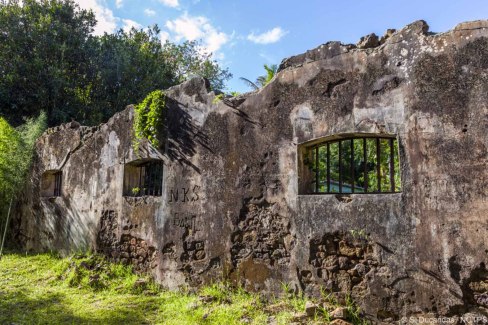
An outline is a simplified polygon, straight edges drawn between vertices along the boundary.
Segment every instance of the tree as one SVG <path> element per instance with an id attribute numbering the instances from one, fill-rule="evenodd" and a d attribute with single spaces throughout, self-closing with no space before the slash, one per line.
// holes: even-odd
<path id="1" fill-rule="evenodd" d="M 4 235 L 4 231 L 1 231 L 6 229 L 5 219 L 7 218 L 7 212 L 10 208 L 11 203 L 22 189 L 31 164 L 33 154 L 33 150 L 36 139 L 40 136 L 45 129 L 47 124 L 46 113 L 42 112 L 36 119 L 29 119 L 22 125 L 17 128 L 13 128 L 6 120 L 0 117 L 0 238 Z M 0 243 L 3 243 L 3 238 L 1 238 Z"/>
<path id="2" fill-rule="evenodd" d="M 232 77 L 232 75 L 227 68 L 224 69 L 220 67 L 217 61 L 213 60 L 211 53 L 203 52 L 199 43 L 195 41 L 187 41 L 181 44 L 176 44 L 166 41 L 163 47 L 166 62 L 170 64 L 170 70 L 175 73 L 176 83 L 177 84 L 196 76 L 207 78 L 209 81 L 212 89 L 222 91 L 225 87 L 225 82 Z"/>
<path id="3" fill-rule="evenodd" d="M 266 64 L 264 64 L 264 69 L 266 70 L 266 74 L 258 77 L 255 82 L 250 81 L 250 80 L 240 76 L 240 80 L 244 82 L 254 90 L 256 90 L 265 86 L 273 79 L 277 72 L 278 68 L 279 67 L 275 64 L 269 66 Z"/>
<path id="4" fill-rule="evenodd" d="M 80 10 L 74 2 L 70 0 L 59 1 L 55 0 L 24 0 L 22 5 L 16 0 L 10 0 L 0 6 L 0 114 L 4 116 L 14 125 L 20 125 L 23 121 L 22 117 L 30 117 L 37 116 L 41 110 L 47 111 L 50 124 L 57 124 L 70 118 L 73 110 L 79 109 L 79 104 L 71 94 L 72 90 L 78 87 L 84 88 L 89 82 L 89 74 L 91 62 L 87 44 L 91 43 L 94 39 L 90 35 L 96 22 L 93 13 L 85 10 Z"/>
<path id="5" fill-rule="evenodd" d="M 6 120 L 0 117 L 0 206 L 5 207 L 5 200 L 10 198 L 15 195 L 22 186 L 26 175 L 30 167 L 35 141 L 42 133 L 46 129 L 47 123 L 46 113 L 42 112 L 36 119 L 29 119 L 22 125 L 17 128 L 13 128 Z"/>
<path id="6" fill-rule="evenodd" d="M 166 62 L 164 50 L 158 37 L 159 31 L 158 26 L 145 30 L 132 29 L 127 32 L 120 30 L 113 34 L 107 34 L 98 38 L 93 56 L 95 75 L 89 89 L 84 89 L 87 96 L 86 110 L 80 110 L 75 118 L 88 124 L 97 124 L 105 121 L 116 112 L 122 110 L 126 105 L 141 102 L 146 95 L 156 89 L 162 89 L 174 85 L 176 81 L 176 77 L 171 65 Z"/>
<path id="7" fill-rule="evenodd" d="M 73 0 L 24 0 L 22 6 L 18 0 L 6 0 L 0 4 L 0 116 L 4 116 L 12 125 L 20 125 L 25 117 L 35 117 L 42 110 L 46 111 L 49 125 L 55 125 L 75 119 L 84 124 L 97 124 L 105 121 L 116 112 L 124 109 L 126 105 L 140 102 L 152 91 L 169 87 L 195 76 L 207 77 L 213 89 L 222 90 L 231 74 L 212 59 L 210 54 L 203 53 L 197 42 L 188 42 L 178 45 L 170 43 L 161 44 L 157 24 L 147 29 L 135 29 L 97 36 L 91 35 L 96 22 L 93 12 L 80 9 Z"/>

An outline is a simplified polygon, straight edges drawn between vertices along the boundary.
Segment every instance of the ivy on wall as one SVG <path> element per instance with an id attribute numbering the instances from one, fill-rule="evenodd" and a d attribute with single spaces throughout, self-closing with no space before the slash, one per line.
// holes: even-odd
<path id="1" fill-rule="evenodd" d="M 159 148 L 163 138 L 162 134 L 164 118 L 165 100 L 165 96 L 164 92 L 160 90 L 157 90 L 152 92 L 139 104 L 135 108 L 134 132 L 135 136 L 134 143 L 134 150 L 138 151 L 139 146 L 142 139 L 147 139 L 151 144 L 157 148 Z"/>

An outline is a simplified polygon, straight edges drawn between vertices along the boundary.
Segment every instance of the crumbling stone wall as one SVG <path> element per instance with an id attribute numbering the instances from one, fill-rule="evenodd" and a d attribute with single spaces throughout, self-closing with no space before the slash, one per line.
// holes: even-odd
<path id="1" fill-rule="evenodd" d="M 351 294 L 369 318 L 387 323 L 397 322 L 404 317 L 487 315 L 488 173 L 488 22 L 480 21 L 460 24 L 448 32 L 437 34 L 429 32 L 426 22 L 417 21 L 398 31 L 389 30 L 382 38 L 372 35 L 365 36 L 357 45 L 329 42 L 305 53 L 284 60 L 273 82 L 258 91 L 218 101 L 205 80 L 195 79 L 167 90 L 167 142 L 160 152 L 144 141 L 135 153 L 132 144 L 133 109 L 129 107 L 98 127 L 88 128 L 72 123 L 51 129 L 39 140 L 31 184 L 17 205 L 14 228 L 25 248 L 34 250 L 55 249 L 64 252 L 92 247 L 117 260 L 134 264 L 139 271 L 151 272 L 160 283 L 169 288 L 193 287 L 219 279 L 229 279 L 250 289 L 280 294 L 282 283 L 295 290 L 318 296 L 324 289 L 340 295 Z M 307 143 L 331 138 L 341 134 L 394 134 L 399 144 L 402 186 L 401 193 L 382 194 L 304 195 L 302 190 L 306 173 L 302 152 Z M 123 197 L 124 165 L 141 159 L 158 159 L 164 163 L 163 192 L 160 197 Z M 40 197 L 39 183 L 42 173 L 51 170 L 62 171 L 63 186 L 61 197 Z M 353 233 L 368 235 L 360 240 Z"/>
<path id="2" fill-rule="evenodd" d="M 134 271 L 142 273 L 147 272 L 158 265 L 153 264 L 157 253 L 153 246 L 149 246 L 145 240 L 132 236 L 129 231 L 134 227 L 132 224 L 124 225 L 121 237 L 117 237 L 118 221 L 116 212 L 111 210 L 103 210 L 96 241 L 97 251 L 107 256 L 115 262 L 119 262 L 126 265 L 131 265 Z"/>

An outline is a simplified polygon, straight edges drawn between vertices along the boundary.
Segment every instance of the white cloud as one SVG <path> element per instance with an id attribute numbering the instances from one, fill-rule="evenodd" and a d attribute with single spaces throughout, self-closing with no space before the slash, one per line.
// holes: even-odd
<path id="1" fill-rule="evenodd" d="M 204 43 L 205 41 L 206 48 L 209 52 L 213 53 L 219 50 L 224 44 L 228 42 L 228 37 L 225 33 L 221 32 L 213 31 L 215 32 L 212 32 L 205 38 Z"/>
<path id="2" fill-rule="evenodd" d="M 268 31 L 261 34 L 256 35 L 252 33 L 247 36 L 247 39 L 255 43 L 262 44 L 268 44 L 277 42 L 284 36 L 289 32 L 282 30 L 281 27 L 276 27 L 271 30 Z"/>
<path id="3" fill-rule="evenodd" d="M 132 28 L 141 29 L 142 27 L 143 26 L 133 20 L 127 19 L 122 19 L 123 25 L 123 27 L 122 27 L 125 32 L 129 32 Z"/>
<path id="4" fill-rule="evenodd" d="M 158 0 L 166 6 L 170 7 L 175 8 L 179 6 L 179 1 L 177 0 Z"/>
<path id="5" fill-rule="evenodd" d="M 105 0 L 76 0 L 80 7 L 80 8 L 88 10 L 93 10 L 97 23 L 94 29 L 94 35 L 103 35 L 104 32 L 111 33 L 115 31 L 117 27 L 117 22 L 118 18 L 114 17 L 113 13 L 106 5 Z"/>
<path id="6" fill-rule="evenodd" d="M 185 13 L 177 19 L 171 21 L 167 21 L 165 25 L 169 31 L 173 33 L 173 37 L 175 41 L 187 40 L 192 41 L 202 39 L 203 43 L 203 47 L 202 50 L 208 53 L 216 53 L 223 45 L 229 41 L 230 37 L 223 32 L 219 31 L 213 26 L 211 24 L 207 18 L 202 16 L 193 17 Z"/>
<path id="7" fill-rule="evenodd" d="M 167 21 L 165 25 L 169 30 L 175 34 L 176 42 L 184 39 L 192 41 L 204 37 L 204 32 L 201 27 L 207 23 L 207 19 L 204 17 L 192 17 L 185 13 L 180 17 L 172 21 Z"/>
<path id="8" fill-rule="evenodd" d="M 123 5 L 123 0 L 116 0 L 116 1 L 115 3 L 117 8 L 121 8 Z"/>
<path id="9" fill-rule="evenodd" d="M 149 17 L 152 17 L 156 15 L 156 11 L 152 10 L 152 9 L 147 8 L 144 10 L 144 14 Z"/>

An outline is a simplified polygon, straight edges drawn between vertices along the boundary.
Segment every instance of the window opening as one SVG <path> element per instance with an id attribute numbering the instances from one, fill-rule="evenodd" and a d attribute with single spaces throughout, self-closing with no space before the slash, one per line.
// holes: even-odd
<path id="1" fill-rule="evenodd" d="M 312 175 L 309 190 L 313 194 L 344 193 L 395 193 L 401 191 L 401 185 L 398 152 L 398 144 L 396 139 L 392 137 L 358 136 L 321 142 L 308 148 L 305 153 L 304 162 L 309 168 Z"/>
<path id="2" fill-rule="evenodd" d="M 51 170 L 43 173 L 41 177 L 41 197 L 57 197 L 61 196 L 62 184 L 62 172 L 58 170 Z"/>
<path id="3" fill-rule="evenodd" d="M 123 196 L 132 196 L 136 197 L 143 196 L 162 196 L 163 165 L 162 162 L 157 160 L 151 160 L 153 161 L 138 162 L 134 162 L 124 165 L 124 185 Z"/>

